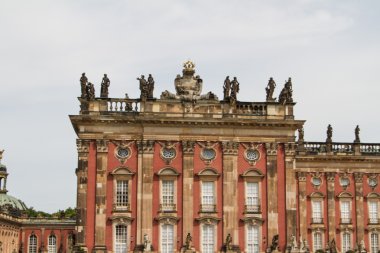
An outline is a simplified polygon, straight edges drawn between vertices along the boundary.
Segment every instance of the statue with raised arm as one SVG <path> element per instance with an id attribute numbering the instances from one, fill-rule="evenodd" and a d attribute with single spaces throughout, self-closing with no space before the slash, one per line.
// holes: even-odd
<path id="1" fill-rule="evenodd" d="M 275 90 L 276 84 L 272 77 L 269 80 L 268 84 L 265 90 L 266 90 L 266 100 L 267 102 L 271 102 L 275 101 L 276 98 L 273 98 L 274 88 Z"/>
<path id="2" fill-rule="evenodd" d="M 359 133 L 360 135 L 360 129 L 358 124 L 355 129 L 355 138 L 354 142 L 356 143 L 360 143 L 360 138 Z"/>
<path id="3" fill-rule="evenodd" d="M 286 83 L 285 83 L 284 87 L 281 92 L 279 96 L 279 101 L 281 104 L 292 103 L 293 103 L 293 99 L 292 96 L 293 92 L 292 87 L 292 82 L 290 77 Z"/>
<path id="4" fill-rule="evenodd" d="M 100 97 L 103 98 L 108 98 L 108 89 L 110 85 L 110 81 L 108 77 L 107 78 L 107 74 L 104 74 L 104 76 L 102 80 L 101 86 L 101 90 Z"/>
<path id="5" fill-rule="evenodd" d="M 140 98 L 143 99 L 149 98 L 148 97 L 149 93 L 149 89 L 148 84 L 146 80 L 144 75 L 141 75 L 141 77 L 136 79 L 139 80 L 139 86 L 141 93 Z"/>
<path id="6" fill-rule="evenodd" d="M 223 90 L 224 96 L 224 100 L 227 100 L 229 98 L 230 94 L 231 86 L 231 82 L 229 78 L 229 76 L 227 76 L 224 82 Z"/>
<path id="7" fill-rule="evenodd" d="M 85 77 L 85 73 L 82 73 L 82 75 L 80 79 L 81 91 L 81 98 L 86 98 L 86 88 L 88 80 L 86 76 Z"/>
<path id="8" fill-rule="evenodd" d="M 154 82 L 155 84 L 155 82 L 151 74 L 150 73 L 147 80 L 148 84 L 147 82 L 148 92 L 148 98 L 153 98 Z"/>
<path id="9" fill-rule="evenodd" d="M 232 99 L 237 100 L 237 92 L 238 94 L 240 89 L 239 86 L 239 82 L 238 82 L 236 77 L 234 77 L 231 83 L 231 98 L 234 98 Z"/>

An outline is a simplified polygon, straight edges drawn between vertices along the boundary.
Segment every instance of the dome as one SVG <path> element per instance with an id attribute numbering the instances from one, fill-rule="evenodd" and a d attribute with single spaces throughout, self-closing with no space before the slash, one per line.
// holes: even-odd
<path id="1" fill-rule="evenodd" d="M 20 210 L 23 211 L 27 209 L 26 205 L 20 200 L 7 194 L 0 194 L 0 207 L 7 205 L 11 205 L 12 207 Z"/>

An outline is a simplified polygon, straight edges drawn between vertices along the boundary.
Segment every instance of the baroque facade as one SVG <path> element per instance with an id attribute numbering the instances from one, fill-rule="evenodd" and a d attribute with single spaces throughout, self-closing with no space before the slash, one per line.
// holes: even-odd
<path id="1" fill-rule="evenodd" d="M 265 102 L 243 102 L 238 100 L 239 84 L 236 78 L 231 81 L 227 76 L 224 86 L 224 97 L 220 101 L 213 92 L 202 94 L 203 81 L 195 72 L 193 63 L 185 62 L 182 75 L 175 77 L 175 92 L 164 91 L 159 99 L 153 97 L 154 81 L 152 76 L 139 78 L 141 94 L 140 99 L 120 98 L 108 98 L 109 78 L 103 78 L 100 97 L 95 97 L 95 86 L 88 82 L 84 72 L 81 79 L 82 95 L 80 99 L 80 115 L 71 115 L 70 119 L 77 135 L 78 158 L 77 179 L 77 248 L 90 252 L 264 252 L 345 252 L 349 251 L 378 253 L 379 247 L 379 213 L 380 189 L 378 183 L 380 170 L 380 144 L 366 144 L 360 142 L 358 126 L 355 132 L 355 141 L 344 143 L 333 142 L 331 125 L 327 131 L 326 142 L 308 142 L 303 139 L 303 120 L 296 120 L 293 111 L 294 107 L 291 78 L 286 82 L 277 99 L 273 96 L 276 85 L 271 77 L 266 89 L 267 95 Z"/>

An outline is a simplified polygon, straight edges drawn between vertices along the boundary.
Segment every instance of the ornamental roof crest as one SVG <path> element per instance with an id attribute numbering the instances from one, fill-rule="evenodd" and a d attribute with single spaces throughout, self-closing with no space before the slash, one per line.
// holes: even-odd
<path id="1" fill-rule="evenodd" d="M 217 96 L 211 92 L 203 95 L 201 94 L 203 85 L 203 81 L 199 75 L 195 75 L 195 64 L 189 60 L 183 64 L 182 76 L 178 74 L 175 79 L 174 82 L 176 93 L 172 93 L 166 90 L 161 95 L 161 99 L 175 99 L 187 101 L 206 100 L 218 100 Z"/>

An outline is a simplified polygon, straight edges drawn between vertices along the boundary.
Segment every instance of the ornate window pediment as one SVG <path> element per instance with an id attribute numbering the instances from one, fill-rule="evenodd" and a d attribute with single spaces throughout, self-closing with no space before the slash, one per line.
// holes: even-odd
<path id="1" fill-rule="evenodd" d="M 155 220 L 162 224 L 168 224 L 173 225 L 177 224 L 177 223 L 179 220 L 179 218 L 175 216 L 171 215 L 163 215 L 156 217 Z"/>
<path id="2" fill-rule="evenodd" d="M 217 224 L 221 219 L 213 216 L 203 216 L 195 219 L 199 222 L 199 223 L 213 225 Z"/>
<path id="3" fill-rule="evenodd" d="M 380 194 L 373 192 L 369 193 L 366 197 L 368 199 L 380 199 Z"/>
<path id="4" fill-rule="evenodd" d="M 353 197 L 351 193 L 347 192 L 341 192 L 337 197 L 337 198 L 341 198 L 352 199 Z"/>
<path id="5" fill-rule="evenodd" d="M 129 178 L 133 176 L 135 173 L 130 171 L 128 168 L 124 167 L 120 167 L 115 169 L 109 174 L 115 177 L 129 177 Z"/>
<path id="6" fill-rule="evenodd" d="M 128 225 L 132 224 L 131 223 L 134 219 L 134 218 L 127 216 L 122 216 L 114 215 L 109 218 L 114 224 Z"/>
<path id="7" fill-rule="evenodd" d="M 310 194 L 309 197 L 313 199 L 319 199 L 317 198 L 321 199 L 325 198 L 325 195 L 323 193 L 319 192 L 314 192 Z"/>
<path id="8" fill-rule="evenodd" d="M 241 173 L 241 177 L 248 178 L 253 178 L 262 179 L 264 176 L 264 174 L 260 171 L 257 169 L 252 168 L 254 169 L 249 169 L 242 174 Z"/>
<path id="9" fill-rule="evenodd" d="M 246 224 L 252 225 L 256 225 L 261 226 L 263 224 L 264 220 L 262 218 L 258 217 L 247 217 L 240 219 Z"/>
<path id="10" fill-rule="evenodd" d="M 211 178 L 215 179 L 221 175 L 214 169 L 212 168 L 206 168 L 204 169 L 197 174 L 199 178 L 205 178 L 203 179 L 207 178 L 211 179 Z"/>
<path id="11" fill-rule="evenodd" d="M 171 176 L 176 177 L 180 175 L 180 173 L 176 172 L 178 171 L 171 167 L 167 167 L 162 169 L 158 172 L 157 171 L 157 175 L 161 177 L 162 176 Z"/>

